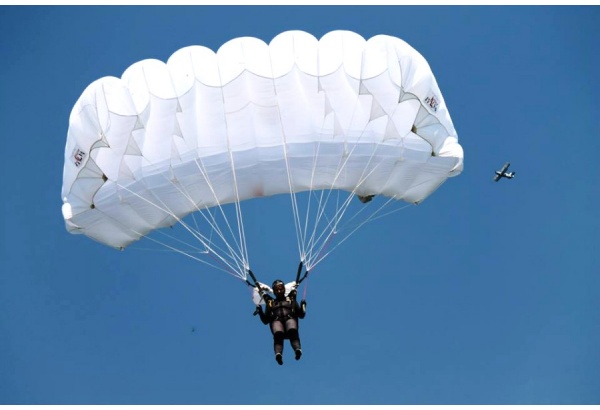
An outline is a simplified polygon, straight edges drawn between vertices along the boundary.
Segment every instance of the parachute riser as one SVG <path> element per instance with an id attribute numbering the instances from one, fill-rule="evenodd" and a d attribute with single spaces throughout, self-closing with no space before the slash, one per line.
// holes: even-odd
<path id="1" fill-rule="evenodd" d="M 309 272 L 309 270 L 307 269 L 302 277 L 301 276 L 302 270 L 304 266 L 303 262 L 301 261 L 298 267 L 296 278 L 295 283 L 296 281 L 296 286 L 299 286 L 304 279 L 308 276 Z"/>
<path id="2" fill-rule="evenodd" d="M 256 278 L 252 271 L 249 269 L 247 269 L 247 272 L 250 276 L 254 283 L 253 285 L 248 279 L 246 279 L 246 283 L 250 286 L 255 288 L 258 289 L 259 293 L 263 291 L 262 290 L 259 285 L 259 283 Z"/>

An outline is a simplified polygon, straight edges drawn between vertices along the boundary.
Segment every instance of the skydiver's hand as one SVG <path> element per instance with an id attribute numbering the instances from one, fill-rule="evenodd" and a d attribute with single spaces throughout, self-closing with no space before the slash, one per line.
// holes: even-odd
<path id="1" fill-rule="evenodd" d="M 305 313 L 306 310 L 306 300 L 303 299 L 300 304 L 301 308 Z"/>

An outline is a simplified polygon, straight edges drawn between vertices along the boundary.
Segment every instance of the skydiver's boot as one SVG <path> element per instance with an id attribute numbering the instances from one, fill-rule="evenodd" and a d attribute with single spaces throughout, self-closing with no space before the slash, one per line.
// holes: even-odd
<path id="1" fill-rule="evenodd" d="M 291 345 L 295 352 L 295 359 L 298 360 L 301 358 L 302 354 L 301 345 L 297 332 L 292 332 L 290 335 L 290 341 Z"/>
<path id="2" fill-rule="evenodd" d="M 283 364 L 283 341 L 280 342 L 278 337 L 275 342 L 274 347 L 273 345 L 275 352 L 275 359 L 280 366 Z M 275 335 L 279 336 L 279 333 Z"/>

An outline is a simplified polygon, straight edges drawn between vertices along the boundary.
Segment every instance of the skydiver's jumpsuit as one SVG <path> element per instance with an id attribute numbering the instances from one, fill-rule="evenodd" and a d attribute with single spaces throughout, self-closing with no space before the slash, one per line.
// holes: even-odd
<path id="1" fill-rule="evenodd" d="M 283 343 L 285 338 L 290 339 L 290 344 L 295 351 L 301 348 L 298 327 L 298 318 L 304 318 L 306 313 L 304 307 L 300 307 L 296 299 L 296 290 L 292 290 L 289 295 L 283 298 L 274 298 L 269 295 L 265 295 L 266 311 L 258 310 L 261 320 L 265 325 L 270 323 L 270 328 L 273 335 L 275 354 L 283 352 Z"/>

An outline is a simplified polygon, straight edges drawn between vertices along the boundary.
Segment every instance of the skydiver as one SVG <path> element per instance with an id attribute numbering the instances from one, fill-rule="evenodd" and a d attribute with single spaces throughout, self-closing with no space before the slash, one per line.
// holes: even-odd
<path id="1" fill-rule="evenodd" d="M 272 287 L 275 298 L 266 293 L 263 295 L 266 306 L 266 312 L 263 312 L 261 304 L 257 305 L 256 312 L 258 313 L 263 324 L 270 324 L 270 328 L 273 335 L 275 358 L 279 365 L 283 365 L 283 359 L 282 355 L 284 339 L 289 339 L 291 347 L 295 350 L 295 359 L 299 360 L 302 354 L 300 338 L 298 328 L 298 318 L 305 318 L 306 310 L 306 301 L 302 299 L 300 306 L 296 300 L 297 294 L 296 288 L 292 289 L 287 297 L 285 294 L 285 286 L 282 280 L 274 280 Z"/>

